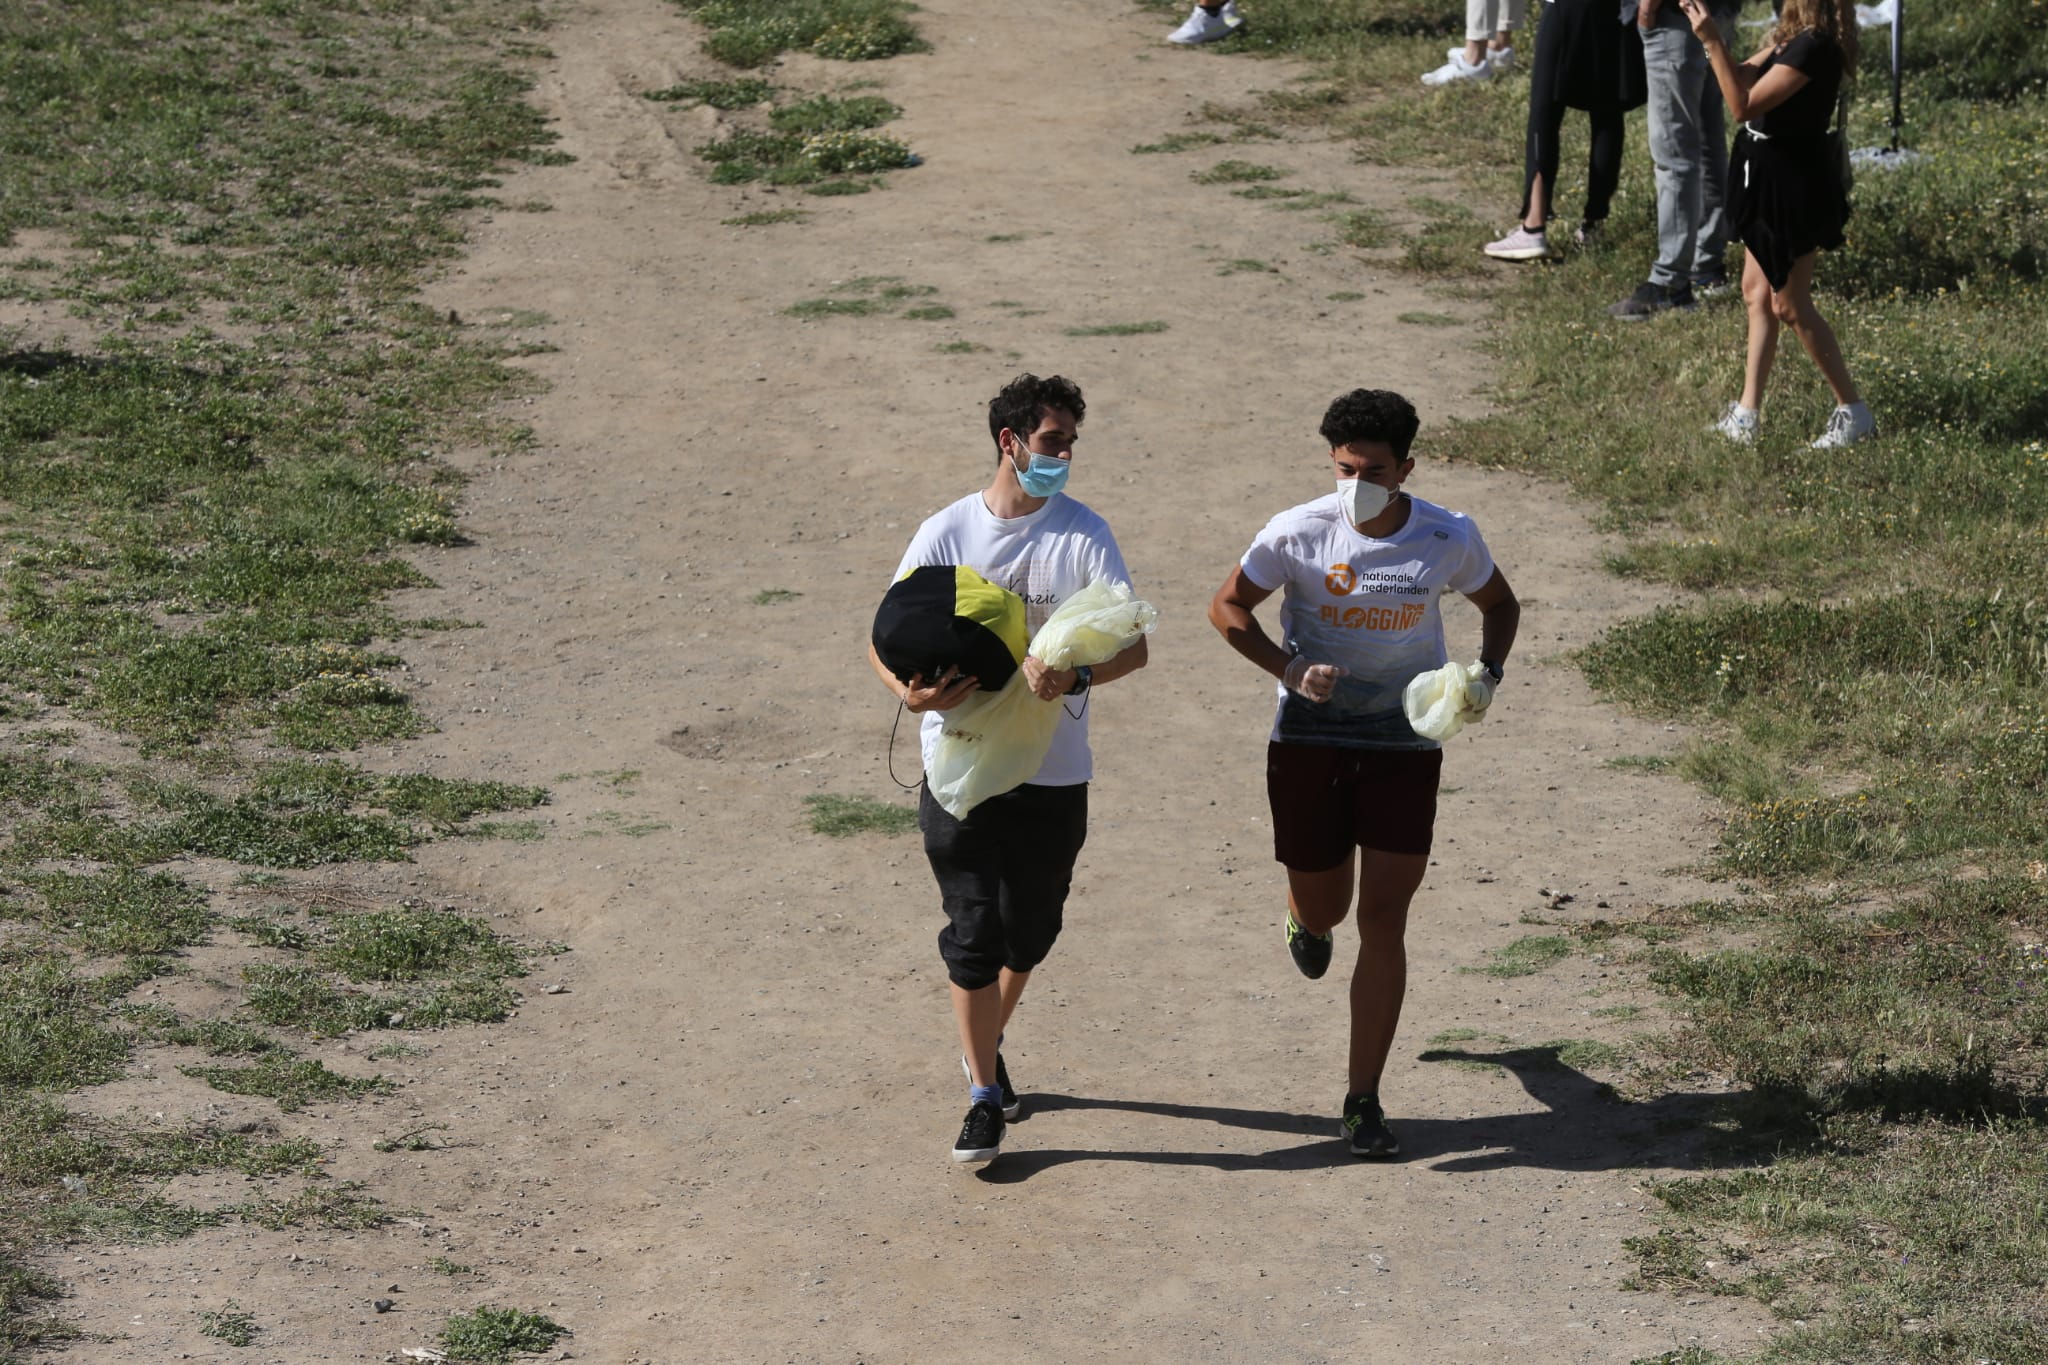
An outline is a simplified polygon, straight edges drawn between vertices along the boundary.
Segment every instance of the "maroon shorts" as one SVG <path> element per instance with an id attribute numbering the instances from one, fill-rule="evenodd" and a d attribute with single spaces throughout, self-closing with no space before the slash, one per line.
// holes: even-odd
<path id="1" fill-rule="evenodd" d="M 1293 870 L 1312 872 L 1334 868 L 1357 846 L 1397 854 L 1427 854 L 1431 848 L 1442 759 L 1442 750 L 1372 750 L 1271 742 L 1268 751 L 1267 787 L 1273 822 L 1276 859 Z"/>

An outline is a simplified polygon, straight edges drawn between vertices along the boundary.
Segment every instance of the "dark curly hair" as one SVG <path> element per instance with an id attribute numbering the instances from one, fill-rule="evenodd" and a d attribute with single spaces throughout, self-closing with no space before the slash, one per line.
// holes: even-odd
<path id="1" fill-rule="evenodd" d="M 1419 430 L 1419 418 L 1413 405 L 1401 395 L 1385 390 L 1356 389 L 1335 399 L 1328 407 L 1319 427 L 1320 435 L 1333 449 L 1361 441 L 1383 443 L 1391 448 L 1398 459 L 1407 460 L 1410 447 Z"/>
<path id="2" fill-rule="evenodd" d="M 1009 382 L 989 403 L 989 421 L 991 437 L 1000 446 L 999 438 L 1001 430 L 1008 429 L 1022 437 L 1027 437 L 1037 430 L 1047 408 L 1069 412 L 1077 424 L 1085 417 L 1085 403 L 1080 388 L 1071 381 L 1057 375 L 1043 378 L 1025 372 Z"/>

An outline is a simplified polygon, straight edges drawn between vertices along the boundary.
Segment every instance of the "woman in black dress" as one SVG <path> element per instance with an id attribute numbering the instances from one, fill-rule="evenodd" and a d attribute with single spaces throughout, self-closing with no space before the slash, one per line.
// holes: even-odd
<path id="1" fill-rule="evenodd" d="M 1567 108 L 1586 110 L 1591 125 L 1585 208 L 1574 240 L 1588 246 L 1603 226 L 1619 178 L 1624 142 L 1623 113 L 1646 102 L 1646 82 L 1641 38 L 1634 24 L 1620 23 L 1612 0 L 1545 0 L 1537 27 L 1525 143 L 1525 192 L 1516 229 L 1481 248 L 1487 255 L 1506 260 L 1538 260 L 1552 254 L 1547 234 L 1558 170 L 1558 139 Z"/>
<path id="2" fill-rule="evenodd" d="M 1731 116 L 1742 123 L 1729 164 L 1728 215 L 1731 231 L 1745 246 L 1743 293 L 1749 314 L 1744 390 L 1715 426 L 1724 435 L 1739 442 L 1753 441 L 1782 323 L 1791 326 L 1827 381 L 1837 404 L 1815 448 L 1845 447 L 1875 434 L 1874 420 L 1848 373 L 1835 333 L 1814 306 L 1811 284 L 1819 250 L 1840 246 L 1849 208 L 1826 138 L 1843 81 L 1855 71 L 1857 22 L 1851 0 L 1785 0 L 1766 45 L 1744 64 L 1735 64 L 1702 0 L 1678 0 L 1706 53 Z"/>

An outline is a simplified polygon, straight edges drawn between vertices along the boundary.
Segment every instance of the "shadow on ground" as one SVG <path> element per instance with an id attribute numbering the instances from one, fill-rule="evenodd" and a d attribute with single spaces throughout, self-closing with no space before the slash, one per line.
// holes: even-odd
<path id="1" fill-rule="evenodd" d="M 1510 1071 L 1544 1110 L 1453 1119 L 1391 1119 L 1403 1151 L 1393 1162 L 1422 1163 L 1441 1171 L 1478 1171 L 1514 1167 L 1582 1171 L 1649 1165 L 1682 1169 L 1725 1164 L 1730 1144 L 1729 1124 L 1740 1122 L 1748 1096 L 1740 1093 L 1672 1093 L 1635 1103 L 1617 1098 L 1611 1087 L 1560 1061 L 1556 1045 L 1489 1052 L 1430 1050 L 1420 1060 L 1493 1064 Z M 978 1174 L 992 1184 L 1018 1183 L 1054 1166 L 1091 1161 L 1203 1167 L 1225 1171 L 1298 1171 L 1358 1163 L 1338 1134 L 1335 1112 L 1313 1114 L 1039 1093 L 1026 1096 L 1026 1118 L 1070 1111 L 1119 1111 L 1284 1135 L 1297 1140 L 1259 1152 L 1146 1150 L 1030 1149 L 1009 1151 Z"/>

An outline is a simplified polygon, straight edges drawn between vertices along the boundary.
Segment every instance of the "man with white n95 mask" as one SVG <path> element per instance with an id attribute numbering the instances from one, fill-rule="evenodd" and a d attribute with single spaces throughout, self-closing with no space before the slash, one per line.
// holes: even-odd
<path id="1" fill-rule="evenodd" d="M 1233 649 L 1279 680 L 1277 713 L 1268 746 L 1267 785 L 1277 860 L 1285 866 L 1288 886 L 1287 944 L 1296 966 L 1311 980 L 1323 976 L 1332 958 L 1335 928 L 1357 903 L 1361 943 L 1350 986 L 1350 1041 L 1341 1133 L 1356 1156 L 1384 1159 L 1400 1151 L 1380 1105 L 1379 1088 L 1406 991 L 1405 931 L 1409 906 L 1428 866 L 1442 758 L 1441 745 L 1412 728 L 1401 698 L 1408 681 L 1448 662 L 1438 599 L 1448 590 L 1467 596 L 1482 613 L 1478 683 L 1468 695 L 1468 714 L 1488 706 L 1517 632 L 1520 605 L 1470 518 L 1410 495 L 1403 486 L 1415 468 L 1409 450 L 1420 424 L 1409 401 L 1389 391 L 1359 389 L 1332 401 L 1320 426 L 1337 490 L 1273 516 L 1213 597 L 1208 617 Z M 1282 594 L 1280 642 L 1268 636 L 1253 611 L 1276 592 Z"/>

